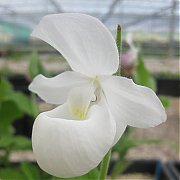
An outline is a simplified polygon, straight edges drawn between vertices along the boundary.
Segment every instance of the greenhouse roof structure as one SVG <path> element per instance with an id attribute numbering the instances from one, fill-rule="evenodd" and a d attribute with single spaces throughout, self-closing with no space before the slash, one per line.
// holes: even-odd
<path id="1" fill-rule="evenodd" d="M 72 0 L 12 0 L 14 1 L 0 0 L 0 37 L 5 35 L 1 34 L 8 34 L 16 36 L 21 34 L 23 38 L 26 38 L 33 28 L 40 20 L 44 15 L 55 13 L 76 12 L 89 14 L 94 16 L 98 18 L 110 28 L 108 29 L 115 30 L 117 24 L 121 24 L 125 32 L 126 31 L 142 31 L 161 32 L 166 33 L 172 31 L 171 33 L 179 32 L 179 13 L 180 15 L 179 5 L 180 1 L 178 0 L 115 0 Z M 17 28 L 11 28 L 12 26 Z"/>

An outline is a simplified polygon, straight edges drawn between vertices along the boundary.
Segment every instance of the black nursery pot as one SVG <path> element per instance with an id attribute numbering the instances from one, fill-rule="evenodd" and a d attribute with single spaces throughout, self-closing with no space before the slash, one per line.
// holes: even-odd
<path id="1" fill-rule="evenodd" d="M 174 177 L 171 179 L 175 180 L 179 180 L 180 176 L 180 161 L 174 160 L 175 161 L 170 161 L 167 163 L 167 167 L 168 167 L 170 172 L 172 173 L 172 177 Z"/>
<path id="2" fill-rule="evenodd" d="M 132 162 L 130 161 L 128 166 L 123 172 L 123 174 L 131 174 L 136 173 L 149 174 L 153 176 L 155 180 L 172 180 L 172 178 L 171 174 L 166 166 L 159 160 L 155 160 L 157 159 L 153 160 L 133 160 Z M 110 171 L 111 171 L 116 162 L 112 162 L 110 166 Z"/>
<path id="3" fill-rule="evenodd" d="M 11 74 L 8 78 L 8 79 L 13 85 L 14 89 L 25 93 L 26 94 L 30 94 L 29 89 L 28 91 L 28 86 L 30 83 L 29 81 L 25 76 L 21 75 L 12 75 L 11 77 Z"/>
<path id="4" fill-rule="evenodd" d="M 180 79 L 176 78 L 166 78 L 158 77 L 156 78 L 157 86 L 157 94 L 164 95 L 179 97 L 180 95 Z"/>
<path id="5" fill-rule="evenodd" d="M 15 134 L 17 135 L 21 135 L 31 138 L 32 130 L 32 128 L 34 120 L 33 121 L 32 117 L 30 117 L 26 115 L 21 118 L 17 120 L 13 123 L 13 127 L 15 128 Z"/>

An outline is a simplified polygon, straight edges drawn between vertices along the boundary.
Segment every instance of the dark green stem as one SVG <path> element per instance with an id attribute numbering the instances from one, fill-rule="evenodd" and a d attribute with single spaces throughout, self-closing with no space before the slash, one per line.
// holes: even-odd
<path id="1" fill-rule="evenodd" d="M 116 44 L 118 49 L 119 55 L 120 56 L 122 45 L 121 40 L 122 42 L 121 33 L 121 27 L 118 23 L 117 29 L 116 38 Z"/>
<path id="2" fill-rule="evenodd" d="M 116 43 L 119 55 L 119 62 L 120 62 L 120 56 L 122 47 L 122 43 L 121 40 L 122 42 L 121 33 L 121 26 L 119 25 L 117 26 L 116 39 Z M 120 76 L 121 71 L 120 73 L 121 70 L 120 63 L 119 65 L 119 67 L 116 73 L 112 75 L 119 76 Z"/>
<path id="3" fill-rule="evenodd" d="M 111 157 L 111 150 L 109 150 L 109 151 L 105 156 L 101 163 L 100 172 L 99 176 L 99 180 L 105 180 L 105 178 L 106 178 L 109 165 L 109 164 Z"/>
<path id="4" fill-rule="evenodd" d="M 36 95 L 33 93 L 31 93 L 31 97 L 32 105 L 33 116 L 36 117 L 39 113 L 39 111 L 36 99 Z"/>

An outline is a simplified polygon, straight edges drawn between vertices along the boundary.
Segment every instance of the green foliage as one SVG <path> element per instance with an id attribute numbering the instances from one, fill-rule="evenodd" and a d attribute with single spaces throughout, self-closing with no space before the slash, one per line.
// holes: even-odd
<path id="1" fill-rule="evenodd" d="M 46 70 L 44 68 L 41 62 L 37 53 L 38 52 L 33 52 L 30 59 L 29 70 L 29 74 L 31 78 L 32 79 L 39 74 L 44 74 L 42 75 L 48 76 L 48 74 Z"/>
<path id="2" fill-rule="evenodd" d="M 140 85 L 148 87 L 152 89 L 156 92 L 157 86 L 156 88 L 156 83 L 155 79 L 151 76 L 148 70 L 145 66 L 144 61 L 143 61 L 141 52 L 139 49 L 138 56 L 138 61 L 136 71 L 135 78 L 134 76 L 135 83 Z"/>
<path id="3" fill-rule="evenodd" d="M 117 27 L 116 40 L 116 44 L 118 51 L 119 55 L 119 59 L 120 57 L 122 47 L 122 43 L 121 32 L 121 27 L 119 24 Z M 119 66 L 117 72 L 112 75 L 119 76 L 120 76 L 120 68 Z"/>
<path id="4" fill-rule="evenodd" d="M 0 139 L 0 148 L 2 149 L 6 149 L 10 147 L 11 147 L 11 150 L 15 150 L 30 149 L 31 147 L 31 143 L 30 139 L 23 136 L 15 136 L 8 134 L 10 135 L 2 136 Z"/>
<path id="5" fill-rule="evenodd" d="M 21 51 L 18 51 L 15 47 L 11 46 L 8 46 L 7 48 L 6 46 L 5 53 L 6 51 L 5 56 L 5 60 L 9 60 L 18 61 L 22 60 L 22 59 L 27 57 L 28 55 L 29 57 L 29 53 L 28 53 L 24 51 L 25 52 Z"/>
<path id="6" fill-rule="evenodd" d="M 8 98 L 9 95 L 13 92 L 13 88 L 11 84 L 7 81 L 4 79 L 0 79 L 0 101 L 4 100 L 4 99 Z"/>
<path id="7" fill-rule="evenodd" d="M 11 124 L 17 119 L 23 116 L 23 113 L 13 101 L 5 101 L 1 103 L 0 110 L 0 138 L 1 136 L 2 135 L 7 134 L 11 132 L 12 132 L 11 129 Z"/>
<path id="8" fill-rule="evenodd" d="M 9 165 L 9 157 L 10 153 L 14 150 L 20 150 L 31 149 L 31 141 L 30 139 L 23 136 L 13 136 L 13 134 L 7 134 L 0 137 L 0 150 L 1 148 L 4 152 L 3 156 L 2 154 L 1 157 L 0 166 L 3 165 L 1 166 L 8 167 Z"/>
<path id="9" fill-rule="evenodd" d="M 34 117 L 35 115 L 36 117 L 36 115 L 32 109 L 33 107 L 33 103 L 29 97 L 24 94 L 20 92 L 14 91 L 11 84 L 6 80 L 4 79 L 0 79 L 0 103 L 7 101 L 10 101 L 14 102 L 19 109 L 21 112 L 22 110 L 22 112 Z"/>
<path id="10" fill-rule="evenodd" d="M 13 90 L 13 88 L 9 82 L 5 79 L 1 79 L 0 82 L 0 149 L 4 150 L 4 154 L 1 155 L 0 159 L 0 165 L 2 166 L 0 169 L 0 179 L 26 179 L 30 180 L 37 179 L 63 179 L 61 178 L 57 178 L 50 175 L 44 172 L 36 165 L 29 163 L 23 163 L 17 166 L 12 166 L 9 161 L 9 156 L 12 151 L 16 150 L 20 150 L 31 149 L 31 140 L 23 136 L 14 135 L 12 124 L 15 120 L 21 117 L 25 114 L 27 114 L 31 116 L 35 116 L 37 112 L 35 114 L 35 109 L 33 104 L 36 96 L 29 97 L 19 92 Z M 75 178 L 70 178 L 71 180 L 80 179 L 98 179 L 98 171 L 99 170 L 95 169 L 83 176 Z"/>
<path id="11" fill-rule="evenodd" d="M 118 24 L 117 29 L 116 39 L 116 43 L 118 50 L 120 56 L 121 50 L 121 45 L 122 47 L 121 43 L 122 45 L 121 31 L 121 26 L 119 25 Z"/>
<path id="12" fill-rule="evenodd" d="M 52 178 L 52 176 L 46 173 L 40 169 L 37 165 L 30 162 L 21 162 L 23 163 L 11 164 L 8 167 L 4 167 L 0 168 L 0 179 L 15 179 L 20 180 L 18 179 L 27 180 L 34 180 L 43 179 L 51 180 Z"/>
<path id="13" fill-rule="evenodd" d="M 5 180 L 5 179 L 7 180 L 7 179 L 11 180 L 9 179 L 18 180 L 25 180 L 26 178 L 22 172 L 16 167 L 8 167 L 6 168 L 1 168 L 0 171 L 0 179 Z"/>
<path id="14" fill-rule="evenodd" d="M 27 96 L 19 92 L 15 92 L 11 94 L 8 99 L 16 103 L 16 104 L 21 111 L 29 115 L 34 117 L 35 116 L 37 115 L 35 114 L 34 113 L 32 109 L 32 103 L 31 99 Z"/>
<path id="15" fill-rule="evenodd" d="M 32 164 L 26 162 L 22 162 L 24 163 L 21 163 L 20 168 L 22 172 L 26 178 L 24 179 L 29 180 L 41 179 L 42 178 L 41 175 L 41 171 L 38 170 L 40 169 L 36 166 Z"/>
<path id="16" fill-rule="evenodd" d="M 15 136 L 14 134 L 14 130 L 12 124 L 13 123 L 18 119 L 24 116 L 25 114 L 33 117 L 36 115 L 33 108 L 33 101 L 29 97 L 22 93 L 15 91 L 14 91 L 12 86 L 8 81 L 4 79 L 0 79 L 0 148 L 4 150 L 4 155 L 1 155 L 1 159 L 0 164 L 5 166 L 8 167 L 9 161 L 9 156 L 11 152 L 11 151 L 15 150 L 24 149 L 30 149 L 31 147 L 31 143 L 30 139 L 27 138 L 22 136 Z M 16 173 L 14 176 L 16 177 Z"/>
<path id="17" fill-rule="evenodd" d="M 164 96 L 160 96 L 159 99 L 160 97 L 161 102 L 166 109 L 170 104 L 170 101 L 168 97 Z"/>
<path id="18" fill-rule="evenodd" d="M 158 144 L 162 142 L 159 140 L 154 139 L 142 140 L 135 140 L 131 138 L 130 139 L 130 135 L 133 130 L 133 128 L 129 128 L 127 133 L 126 131 L 121 138 L 113 148 L 112 150 L 113 152 L 117 152 L 119 154 L 119 158 L 117 162 L 113 168 L 111 174 L 112 178 L 114 178 L 119 175 L 119 174 L 123 172 L 123 171 L 129 164 L 130 163 L 126 162 L 125 158 L 128 152 L 131 148 L 136 147 L 143 144 Z"/>
<path id="19" fill-rule="evenodd" d="M 130 163 L 126 161 L 118 161 L 115 165 L 111 173 L 112 180 L 113 179 L 117 178 L 115 177 L 118 176 L 120 174 L 122 174 L 124 170 L 128 167 Z"/>
<path id="20" fill-rule="evenodd" d="M 17 119 L 21 117 L 26 114 L 30 116 L 34 117 L 38 114 L 34 111 L 34 103 L 29 97 L 24 94 L 13 90 L 12 86 L 8 81 L 4 79 L 0 79 L 0 122 L 0 135 L 9 133 L 12 128 L 11 129 L 11 124 Z"/>
<path id="21" fill-rule="evenodd" d="M 98 178 L 98 169 L 96 168 L 92 170 L 88 173 L 82 176 L 73 178 L 65 178 L 67 179 L 62 178 L 52 177 L 52 180 L 63 180 L 61 179 L 68 180 L 89 180 L 87 179 L 91 180 L 94 179 L 92 180 L 97 180 Z"/>
<path id="22" fill-rule="evenodd" d="M 62 179 L 71 180 L 97 180 L 98 178 L 98 172 L 97 168 L 96 168 L 92 170 L 88 173 L 82 176 L 73 178 L 62 178 L 54 177 L 41 170 L 37 165 L 38 164 L 33 164 L 29 162 L 22 162 L 22 163 L 15 165 L 11 164 L 11 166 L 2 168 L 0 168 L 0 179 L 15 179 L 17 178 L 18 180 L 20 179 L 33 180 L 39 179 L 56 180 L 64 180 Z"/>
<path id="23" fill-rule="evenodd" d="M 136 72 L 134 78 L 135 83 L 139 85 L 145 86 L 150 88 L 156 92 L 157 91 L 157 87 L 155 78 L 151 75 L 146 67 L 142 58 L 142 55 L 140 50 L 138 53 L 138 63 L 136 68 Z M 169 101 L 168 97 L 162 96 L 161 95 L 160 99 L 164 107 L 167 108 L 169 105 Z"/>

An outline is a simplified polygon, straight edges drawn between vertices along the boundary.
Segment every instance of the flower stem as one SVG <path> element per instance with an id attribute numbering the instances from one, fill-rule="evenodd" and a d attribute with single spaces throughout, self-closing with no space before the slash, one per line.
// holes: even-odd
<path id="1" fill-rule="evenodd" d="M 99 176 L 99 180 L 105 180 L 107 173 L 109 165 L 109 164 L 111 157 L 111 149 L 110 149 L 103 159 L 101 163 L 100 172 Z"/>
<path id="2" fill-rule="evenodd" d="M 39 113 L 39 111 L 36 100 L 36 95 L 33 93 L 31 93 L 31 101 L 32 105 L 31 103 L 32 107 L 33 115 L 35 118 Z"/>

